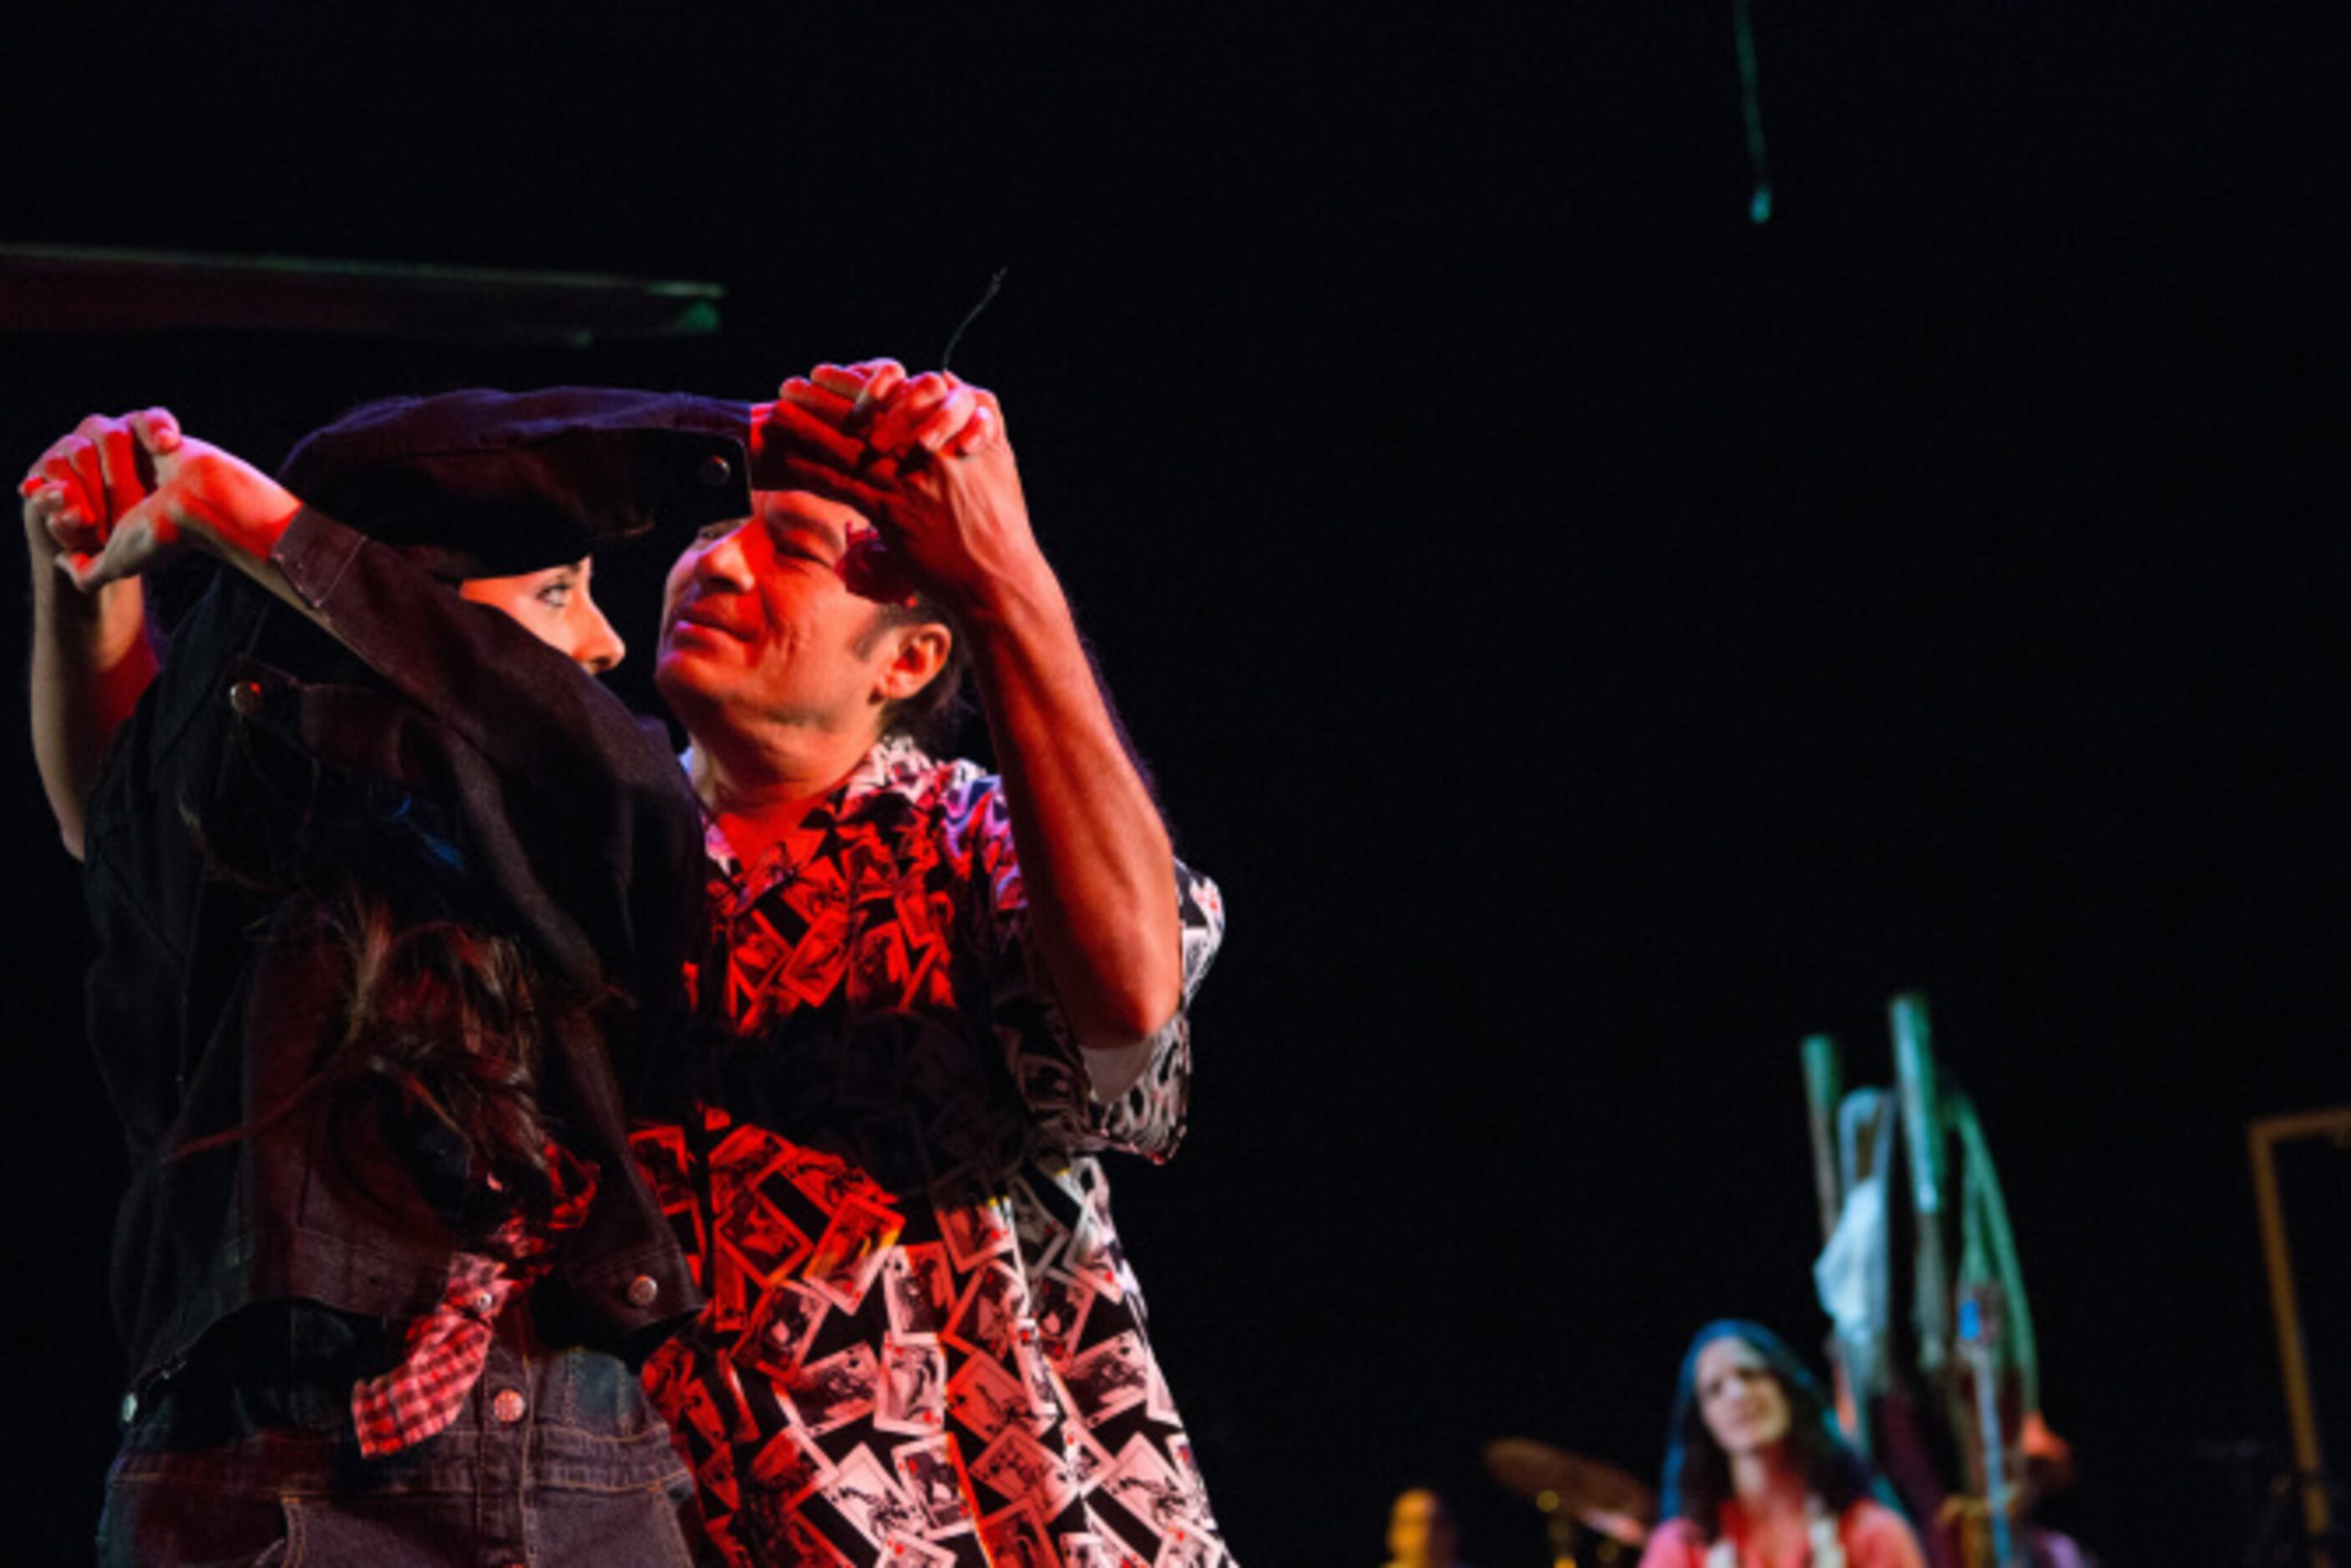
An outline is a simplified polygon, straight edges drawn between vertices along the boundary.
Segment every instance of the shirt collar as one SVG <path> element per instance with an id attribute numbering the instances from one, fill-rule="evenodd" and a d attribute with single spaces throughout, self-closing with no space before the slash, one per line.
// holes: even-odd
<path id="1" fill-rule="evenodd" d="M 877 796 L 913 799 L 936 765 L 910 736 L 894 733 L 883 736 L 836 789 L 810 809 L 808 821 L 818 825 L 844 823 L 860 814 L 860 808 Z M 739 877 L 744 868 L 741 860 L 714 816 L 705 810 L 702 816 L 706 856 L 732 877 Z M 690 742 L 678 758 L 689 779 L 693 778 L 695 749 Z"/>

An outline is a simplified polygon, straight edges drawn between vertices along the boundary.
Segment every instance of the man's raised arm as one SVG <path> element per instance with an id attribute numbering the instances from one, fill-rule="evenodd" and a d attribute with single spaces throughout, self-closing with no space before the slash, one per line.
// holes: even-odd
<path id="1" fill-rule="evenodd" d="M 890 547 L 916 583 L 954 613 L 967 635 L 1012 820 L 1034 937 L 1101 1098 L 1115 1097 L 1145 1065 L 1142 1047 L 1176 1015 L 1183 998 L 1182 934 L 1171 840 L 1111 713 L 1061 585 L 1032 534 L 1017 466 L 994 396 L 938 373 L 908 380 L 886 371 L 820 369 L 813 382 L 788 388 L 772 418 L 830 413 L 822 394 L 852 400 L 871 416 L 867 446 L 889 461 L 862 484 L 801 472 L 882 520 Z"/>

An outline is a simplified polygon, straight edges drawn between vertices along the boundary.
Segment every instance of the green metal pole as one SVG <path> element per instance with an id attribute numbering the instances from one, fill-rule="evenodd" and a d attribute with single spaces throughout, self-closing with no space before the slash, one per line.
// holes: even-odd
<path id="1" fill-rule="evenodd" d="M 1843 1197 L 1835 1145 L 1835 1117 L 1844 1093 L 1842 1051 L 1834 1037 L 1817 1033 L 1802 1040 L 1802 1053 L 1813 1161 L 1813 1174 L 1824 1242 L 1833 1235 L 1842 1213 Z"/>
<path id="2" fill-rule="evenodd" d="M 1926 1000 L 1922 994 L 1906 992 L 1891 1000 L 1890 1010 L 1896 1076 L 1917 1231 L 1915 1312 L 1921 1370 L 1929 1374 L 1938 1374 L 1946 1364 L 1950 1345 L 1950 1291 L 1943 1233 L 1944 1173 L 1940 1111 L 1935 1089 L 1935 1065 Z"/>

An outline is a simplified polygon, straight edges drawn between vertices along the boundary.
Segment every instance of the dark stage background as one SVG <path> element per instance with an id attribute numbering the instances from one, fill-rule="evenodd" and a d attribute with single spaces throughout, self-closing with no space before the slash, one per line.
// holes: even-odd
<path id="1" fill-rule="evenodd" d="M 1238 1557 L 1252 1565 L 1376 1563 L 1387 1497 L 1419 1478 L 1454 1496 L 1475 1563 L 1541 1562 L 1536 1516 L 1479 1477 L 1480 1443 L 1524 1433 L 1654 1474 L 1677 1355 L 1701 1319 L 1733 1312 L 1818 1340 L 1798 1037 L 1842 1033 L 1859 1082 L 1886 1079 L 1885 998 L 1921 986 L 2001 1162 L 2043 1335 L 2047 1407 L 2084 1474 L 2059 1514 L 2115 1565 L 2228 1563 L 2249 1527 L 2225 1453 L 2285 1433 L 2243 1149 L 2248 1117 L 2341 1103 L 2351 998 L 2345 510 L 2346 26 L 2339 7 L 2023 0 L 1755 2 L 1777 213 L 1752 225 L 1729 0 L 1200 13 L 902 4 L 852 18 L 769 7 L 242 7 L 235 23 L 56 5 L 9 16 L 4 240 L 622 273 L 724 283 L 724 332 L 660 346 L 527 349 L 225 332 L 0 337 L 0 448 L 24 462 L 83 411 L 168 400 L 195 431 L 262 460 L 358 398 L 463 384 L 653 383 L 752 397 L 820 358 L 931 360 L 993 268 L 1010 271 L 956 364 L 1004 395 L 1036 514 L 1193 860 L 1223 881 L 1233 927 L 1200 1004 L 1193 1140 L 1174 1166 L 1114 1173 L 1161 1349 Z M 76 1561 L 95 1511 L 118 1376 L 100 1283 L 120 1160 L 78 1033 L 78 895 L 19 746 L 0 747 L 12 814 L 6 1252 L 16 1268 L 5 1487 L 11 1562 Z M 2340 1207 L 2297 1210 L 2306 1254 L 2343 1247 Z M 653 601 L 641 583 L 614 615 L 643 654 Z M 2314 1320 L 2314 1354 L 2351 1366 L 2351 1328 Z"/>

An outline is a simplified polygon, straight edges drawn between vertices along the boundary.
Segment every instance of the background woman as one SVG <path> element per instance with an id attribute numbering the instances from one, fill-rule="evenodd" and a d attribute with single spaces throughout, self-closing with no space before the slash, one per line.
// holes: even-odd
<path id="1" fill-rule="evenodd" d="M 1670 1425 L 1661 1507 L 1666 1521 L 1650 1539 L 1641 1568 L 1923 1568 L 1919 1542 L 1898 1514 L 1871 1499 L 1868 1468 L 1835 1431 L 1816 1383 L 1778 1337 L 1756 1324 L 1721 1319 L 1699 1330 L 1683 1361 Z"/>

